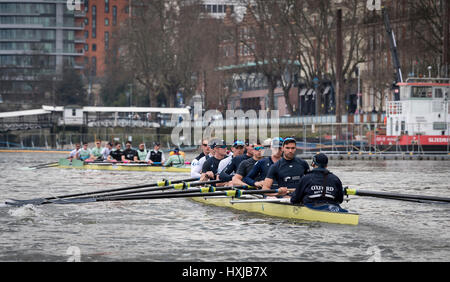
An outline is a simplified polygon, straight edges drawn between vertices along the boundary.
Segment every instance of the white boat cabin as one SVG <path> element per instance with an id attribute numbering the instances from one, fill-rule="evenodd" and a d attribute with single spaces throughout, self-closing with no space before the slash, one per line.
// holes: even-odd
<path id="1" fill-rule="evenodd" d="M 400 90 L 400 101 L 391 101 L 387 102 L 386 130 L 386 135 L 391 136 L 412 135 L 448 135 L 449 114 L 450 110 L 448 100 L 450 97 L 450 79 L 426 78 L 408 78 L 406 82 L 402 83 L 398 83 Z"/>

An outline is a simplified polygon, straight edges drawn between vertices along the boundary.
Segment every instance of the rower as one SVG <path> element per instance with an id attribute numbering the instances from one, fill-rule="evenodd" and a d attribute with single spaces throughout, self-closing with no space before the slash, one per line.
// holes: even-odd
<path id="1" fill-rule="evenodd" d="M 71 160 L 75 158 L 76 158 L 76 156 L 81 147 L 79 143 L 76 143 L 75 145 L 75 149 L 71 151 L 68 158 L 67 159 Z"/>
<path id="2" fill-rule="evenodd" d="M 153 150 L 149 151 L 145 159 L 146 162 L 150 164 L 152 164 L 156 163 L 162 165 L 163 165 L 165 161 L 165 157 L 163 152 L 160 149 L 160 143 L 158 142 L 154 142 L 154 145 Z"/>
<path id="3" fill-rule="evenodd" d="M 96 140 L 95 145 L 96 145 L 92 150 L 91 148 L 91 152 L 90 159 L 93 160 L 102 160 L 102 153 L 101 142 L 100 140 Z"/>
<path id="4" fill-rule="evenodd" d="M 145 147 L 145 143 L 143 142 L 141 143 L 140 143 L 137 151 L 138 155 L 138 160 L 142 162 L 144 162 L 146 157 L 148 153 L 148 152 Z"/>
<path id="5" fill-rule="evenodd" d="M 202 169 L 204 163 L 208 158 L 213 156 L 213 152 L 210 147 L 209 145 L 209 141 L 208 139 L 204 139 L 203 138 L 201 147 L 202 153 L 197 156 L 191 163 L 191 177 L 194 178 L 200 178 Z"/>
<path id="6" fill-rule="evenodd" d="M 308 174 L 302 178 L 291 198 L 291 203 L 296 204 L 301 203 L 308 207 L 318 209 L 324 209 L 332 211 L 345 211 L 338 206 L 343 202 L 344 194 L 341 180 L 327 169 L 328 162 L 328 158 L 325 154 L 321 153 L 314 156 L 311 165 L 314 169 Z"/>
<path id="7" fill-rule="evenodd" d="M 236 140 L 231 148 L 231 154 L 229 154 L 229 156 L 224 159 L 219 163 L 218 172 L 219 175 L 231 162 L 233 158 L 240 156 L 244 154 L 245 143 L 243 141 L 237 140 Z"/>
<path id="8" fill-rule="evenodd" d="M 263 186 L 264 180 L 266 177 L 270 167 L 281 159 L 282 155 L 282 147 L 283 139 L 279 137 L 276 137 L 271 140 L 269 139 L 271 143 L 270 148 L 272 152 L 270 157 L 265 158 L 257 162 L 251 171 L 244 177 L 243 181 L 248 185 L 260 188 L 264 187 Z M 273 183 L 272 186 L 277 185 L 276 183 Z"/>
<path id="9" fill-rule="evenodd" d="M 110 142 L 109 142 L 107 143 L 106 143 L 104 148 L 103 148 L 101 152 L 102 156 L 103 161 L 104 160 L 108 160 L 108 156 L 109 156 L 112 150 L 113 146 L 114 145 Z"/>
<path id="10" fill-rule="evenodd" d="M 138 161 L 138 155 L 137 151 L 132 148 L 132 143 L 131 141 L 127 141 L 126 144 L 126 148 L 123 152 L 122 158 L 122 162 L 131 161 L 135 162 Z"/>
<path id="11" fill-rule="evenodd" d="M 201 176 L 200 181 L 215 180 L 217 175 L 218 166 L 221 160 L 225 158 L 227 151 L 227 146 L 224 140 L 214 140 L 210 143 L 210 147 L 214 152 L 214 156 L 207 159 L 203 165 L 202 168 L 202 172 Z"/>
<path id="12" fill-rule="evenodd" d="M 262 146 L 261 142 L 257 141 L 254 145 L 253 149 L 252 158 L 250 158 L 241 162 L 235 174 L 232 179 L 232 185 L 238 186 L 243 185 L 247 185 L 247 184 L 243 182 L 243 178 L 247 176 L 250 171 L 252 170 L 256 163 L 262 159 L 263 158 L 263 154 L 264 146 Z"/>
<path id="13" fill-rule="evenodd" d="M 90 158 L 91 153 L 89 149 L 88 148 L 88 144 L 89 143 L 85 142 L 83 143 L 83 147 L 77 152 L 76 157 L 79 161 L 80 160 L 84 161 Z"/>
<path id="14" fill-rule="evenodd" d="M 243 154 L 232 159 L 228 166 L 223 170 L 221 172 L 219 175 L 219 179 L 221 180 L 228 181 L 232 181 L 232 179 L 238 169 L 239 165 L 244 161 L 248 159 L 252 158 L 254 149 L 254 144 L 250 144 L 246 140 L 245 146 L 245 150 L 246 150 Z"/>
<path id="15" fill-rule="evenodd" d="M 170 155 L 164 166 L 167 167 L 172 166 L 177 168 L 181 168 L 185 166 L 185 162 L 184 157 L 180 154 L 180 150 L 177 146 L 173 151 L 173 155 Z"/>
<path id="16" fill-rule="evenodd" d="M 285 195 L 289 192 L 293 192 L 297 186 L 301 179 L 309 170 L 309 165 L 303 160 L 295 156 L 296 146 L 296 140 L 293 138 L 285 138 L 282 145 L 283 156 L 280 160 L 271 166 L 264 181 L 263 189 L 271 189 L 274 181 L 278 182 L 279 189 L 278 195 Z"/>
<path id="17" fill-rule="evenodd" d="M 116 161 L 120 162 L 122 161 L 123 151 L 121 149 L 121 144 L 118 142 L 116 142 L 115 145 L 115 150 L 112 150 L 109 155 L 107 159 L 109 161 Z"/>

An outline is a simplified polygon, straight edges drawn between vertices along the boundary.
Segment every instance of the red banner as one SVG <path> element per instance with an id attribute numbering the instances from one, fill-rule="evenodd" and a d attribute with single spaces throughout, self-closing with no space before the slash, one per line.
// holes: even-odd
<path id="1" fill-rule="evenodd" d="M 414 136 L 384 136 L 380 135 L 382 136 L 377 136 L 372 139 L 372 144 L 376 143 L 378 145 L 395 145 L 398 141 L 398 145 L 414 145 L 418 144 L 423 145 L 446 145 L 450 143 L 450 136 L 448 135 L 432 136 L 428 135 Z"/>

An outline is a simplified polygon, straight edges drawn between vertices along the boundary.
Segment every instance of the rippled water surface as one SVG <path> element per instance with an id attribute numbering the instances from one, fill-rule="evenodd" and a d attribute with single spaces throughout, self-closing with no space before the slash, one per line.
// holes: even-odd
<path id="1" fill-rule="evenodd" d="M 351 226 L 293 221 L 234 211 L 230 209 L 207 206 L 184 199 L 164 199 L 128 202 L 108 202 L 83 204 L 13 207 L 0 207 L 0 261 L 66 261 L 78 257 L 82 261 L 349 261 L 450 261 L 450 206 L 446 204 L 427 204 L 368 198 L 354 197 L 342 206 L 361 214 L 359 226 Z M 57 160 L 62 155 L 37 153 L 0 153 L 0 170 L 1 176 L 0 199 L 2 203 L 8 198 L 23 199 L 152 183 L 163 178 L 178 179 L 189 178 L 188 174 L 70 170 L 53 168 L 24 171 L 24 167 Z M 450 197 L 450 162 L 441 161 L 335 161 L 330 163 L 330 170 L 339 176 L 344 184 L 352 188 Z"/>

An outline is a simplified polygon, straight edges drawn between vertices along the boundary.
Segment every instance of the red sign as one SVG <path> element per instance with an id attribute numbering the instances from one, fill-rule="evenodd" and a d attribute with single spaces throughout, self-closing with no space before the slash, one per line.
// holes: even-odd
<path id="1" fill-rule="evenodd" d="M 372 140 L 372 144 L 376 143 L 378 145 L 396 145 L 394 144 L 403 145 L 418 145 L 416 144 L 425 145 L 445 145 L 450 144 L 450 135 L 444 136 L 446 135 L 436 136 L 425 135 L 419 136 L 384 136 L 380 135 L 382 136 L 377 136 Z"/>

